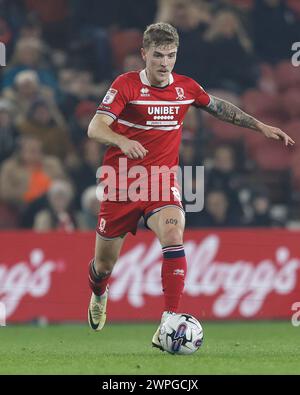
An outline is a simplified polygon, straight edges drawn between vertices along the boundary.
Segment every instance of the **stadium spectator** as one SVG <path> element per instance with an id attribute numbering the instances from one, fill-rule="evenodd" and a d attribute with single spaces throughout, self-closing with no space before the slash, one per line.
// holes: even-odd
<path id="1" fill-rule="evenodd" d="M 90 101 L 98 103 L 99 97 L 104 96 L 107 89 L 106 83 L 100 84 L 95 84 L 92 73 L 87 70 L 78 70 L 71 68 L 61 68 L 58 73 L 60 86 L 58 94 L 58 104 L 64 115 L 67 120 L 70 121 L 75 111 L 77 105 L 82 101 Z"/>
<path id="2" fill-rule="evenodd" d="M 187 112 L 184 123 L 183 130 L 182 134 L 184 139 L 186 133 L 189 136 L 193 136 L 193 138 L 199 138 L 200 128 L 200 124 L 199 119 L 201 119 L 201 117 L 197 111 L 195 107 L 190 107 Z"/>
<path id="3" fill-rule="evenodd" d="M 9 88 L 5 89 L 3 95 L 12 102 L 15 108 L 15 112 L 18 116 L 22 115 L 26 115 L 33 102 L 38 99 L 42 99 L 46 101 L 48 106 L 51 107 L 56 114 L 59 113 L 56 105 L 54 100 L 54 96 L 53 92 L 51 88 L 41 84 L 39 80 L 38 74 L 32 70 L 24 70 L 17 73 L 14 80 L 14 84 Z"/>
<path id="4" fill-rule="evenodd" d="M 182 142 L 180 148 L 180 165 L 183 166 L 190 166 L 195 165 L 200 162 L 199 161 L 199 152 L 197 152 L 197 147 L 195 139 L 193 135 L 187 131 L 186 130 L 184 137 L 182 138 Z"/>
<path id="5" fill-rule="evenodd" d="M 34 38 L 22 38 L 17 41 L 13 55 L 9 65 L 7 66 L 7 70 L 5 70 L 2 83 L 3 88 L 6 88 L 12 86 L 16 75 L 21 71 L 30 69 L 36 71 L 42 84 L 47 85 L 56 90 L 57 86 L 56 79 L 53 72 L 47 67 L 44 58 L 45 45 L 41 40 Z"/>
<path id="6" fill-rule="evenodd" d="M 99 100 L 99 94 L 101 94 L 102 93 L 97 89 L 98 85 L 95 85 L 95 82 L 93 78 L 93 74 L 89 71 L 85 69 L 82 69 L 77 71 L 76 76 L 72 83 L 72 91 L 78 100 L 83 100 L 87 99 L 96 100 L 94 99 Z"/>
<path id="7" fill-rule="evenodd" d="M 266 227 L 283 226 L 283 224 L 273 219 L 271 215 L 271 204 L 269 194 L 264 187 L 253 192 L 251 199 L 252 216 L 251 220 L 247 224 L 247 226 L 254 227 Z"/>
<path id="8" fill-rule="evenodd" d="M 31 104 L 26 117 L 21 118 L 17 125 L 22 135 L 32 135 L 37 137 L 43 143 L 43 151 L 48 155 L 52 155 L 64 160 L 71 151 L 71 146 L 69 137 L 66 130 L 66 126 L 60 114 L 52 111 L 52 110 L 44 100 L 38 99 Z"/>
<path id="9" fill-rule="evenodd" d="M 252 43 L 237 15 L 231 11 L 225 10 L 217 12 L 210 26 L 204 34 L 207 46 L 206 50 L 210 68 L 207 74 L 206 85 L 212 88 L 227 89 L 239 93 L 249 87 L 255 85 L 258 76 L 258 72 L 255 66 L 255 57 L 253 52 Z"/>
<path id="10" fill-rule="evenodd" d="M 53 180 L 59 178 L 65 178 L 65 174 L 61 162 L 55 157 L 44 155 L 42 148 L 42 144 L 36 137 L 30 136 L 20 138 L 20 147 L 14 152 L 13 156 L 4 161 L 0 169 L 0 198 L 5 202 L 14 204 L 21 209 L 41 196 L 48 191 Z"/>
<path id="11" fill-rule="evenodd" d="M 191 165 L 196 165 L 200 160 L 202 156 L 202 153 L 198 143 L 199 143 L 201 137 L 200 132 L 199 115 L 195 107 L 190 107 L 187 112 L 184 122 L 182 133 L 182 143 L 180 147 L 180 166 Z"/>
<path id="12" fill-rule="evenodd" d="M 174 24 L 180 32 L 190 31 L 195 28 L 201 27 L 201 30 L 205 31 L 206 27 L 210 24 L 212 17 L 209 6 L 203 2 L 200 2 L 196 0 L 159 0 L 157 13 L 155 19 L 158 21 L 163 21 Z"/>
<path id="13" fill-rule="evenodd" d="M 96 174 L 99 167 L 101 163 L 103 156 L 103 149 L 100 144 L 92 140 L 86 138 L 83 142 L 82 146 L 79 152 L 81 160 L 79 164 L 68 171 L 75 187 L 75 199 L 74 203 L 76 208 L 80 208 L 80 202 L 81 196 L 85 189 L 96 184 Z"/>
<path id="14" fill-rule="evenodd" d="M 112 62 L 112 50 L 108 31 L 104 30 L 100 25 L 96 26 L 86 25 L 82 24 L 82 19 L 77 25 L 73 32 L 69 46 L 70 50 L 69 53 L 72 59 L 72 64 L 74 68 L 90 70 L 92 72 L 98 83 L 112 78 L 112 73 L 113 69 Z M 84 8 L 88 8 L 85 3 Z"/>
<path id="15" fill-rule="evenodd" d="M 122 68 L 124 73 L 143 69 L 144 65 L 142 58 L 140 53 L 134 52 L 135 53 L 130 53 L 126 55 L 123 62 L 123 66 Z"/>
<path id="16" fill-rule="evenodd" d="M 0 164 L 12 154 L 16 148 L 17 140 L 19 133 L 13 122 L 13 107 L 10 102 L 4 99 L 0 99 Z"/>
<path id="17" fill-rule="evenodd" d="M 96 103 L 88 100 L 84 100 L 77 105 L 75 109 L 75 115 L 71 121 L 70 129 L 70 133 L 72 141 L 76 148 L 80 148 L 81 146 L 87 138 L 87 129 L 90 122 L 96 111 L 97 107 Z"/>
<path id="18" fill-rule="evenodd" d="M 233 227 L 242 226 L 242 218 L 239 216 L 229 211 L 229 205 L 230 207 L 229 199 L 225 192 L 222 190 L 215 189 L 208 192 L 205 199 L 205 209 L 200 213 L 196 213 L 198 214 L 193 216 L 199 218 L 195 219 L 195 226 L 208 227 Z M 188 225 L 193 226 L 193 224 L 191 223 Z"/>
<path id="19" fill-rule="evenodd" d="M 28 14 L 23 24 L 20 28 L 18 36 L 19 39 L 23 38 L 26 39 L 30 39 L 30 38 L 42 40 L 43 38 L 42 25 L 35 15 L 31 14 L 29 16 Z"/>
<path id="20" fill-rule="evenodd" d="M 211 22 L 212 16 L 209 10 L 209 7 L 201 3 L 201 6 L 197 1 L 191 0 L 161 0 L 155 20 L 170 23 L 177 28 L 181 40 L 180 49 L 177 56 L 175 71 L 181 74 L 187 74 L 196 80 L 202 80 L 204 75 L 207 77 L 209 74 L 211 65 L 209 65 L 207 55 L 208 48 L 206 43 L 203 38 L 203 34 L 207 29 Z"/>
<path id="21" fill-rule="evenodd" d="M 229 207 L 228 208 L 229 212 L 242 214 L 242 210 L 238 195 L 239 190 L 242 184 L 242 176 L 238 170 L 236 164 L 235 153 L 232 147 L 228 145 L 219 145 L 215 150 L 213 154 L 213 160 L 211 164 L 210 169 L 206 171 L 205 178 L 206 185 L 205 186 L 205 190 L 217 189 L 222 190 L 227 194 Z"/>
<path id="22" fill-rule="evenodd" d="M 52 46 L 56 48 L 65 48 L 67 44 L 69 36 L 69 19 L 71 11 L 70 10 L 70 2 L 67 0 L 53 0 L 49 2 L 48 1 L 30 0 L 25 0 L 24 5 L 28 14 L 34 17 L 39 20 L 42 25 L 43 29 L 43 35 L 46 41 Z"/>
<path id="23" fill-rule="evenodd" d="M 290 58 L 291 44 L 299 40 L 299 21 L 297 21 L 296 14 L 283 0 L 255 0 L 255 5 L 253 11 L 252 17 L 254 36 L 254 40 L 255 48 L 260 59 L 261 60 L 273 64 L 283 59 Z"/>
<path id="24" fill-rule="evenodd" d="M 0 42 L 4 44 L 6 48 L 6 51 L 11 49 L 13 38 L 13 33 L 5 19 L 0 16 Z"/>
<path id="25" fill-rule="evenodd" d="M 78 0 L 72 4 L 73 24 L 75 30 L 78 26 L 82 26 L 84 29 L 87 26 L 97 27 L 101 26 L 107 29 L 118 29 L 137 28 L 141 30 L 143 29 L 145 25 L 152 23 L 157 8 L 156 1 L 150 0 L 139 1 L 125 0 L 116 0 L 105 3 L 105 14 L 103 11 L 104 5 L 97 0 L 89 0 L 89 7 L 86 6 L 85 0 Z"/>
<path id="26" fill-rule="evenodd" d="M 54 230 L 71 232 L 75 230 L 78 226 L 78 214 L 72 210 L 72 200 L 74 196 L 72 186 L 68 181 L 58 180 L 53 182 L 47 193 L 48 207 L 37 213 L 34 219 L 33 229 L 37 231 L 47 231 Z"/>
<path id="27" fill-rule="evenodd" d="M 57 101 L 58 105 L 67 121 L 72 117 L 75 108 L 78 103 L 78 99 L 76 97 L 73 92 L 73 83 L 76 79 L 76 75 L 77 73 L 75 69 L 68 67 L 62 67 L 58 72 L 58 81 L 59 87 L 57 97 Z"/>
<path id="28" fill-rule="evenodd" d="M 99 202 L 98 197 L 100 186 L 98 186 L 98 195 L 96 186 L 89 186 L 83 193 L 81 197 L 81 203 L 80 220 L 79 225 L 81 230 L 94 230 L 96 227 L 98 218 L 99 208 Z"/>

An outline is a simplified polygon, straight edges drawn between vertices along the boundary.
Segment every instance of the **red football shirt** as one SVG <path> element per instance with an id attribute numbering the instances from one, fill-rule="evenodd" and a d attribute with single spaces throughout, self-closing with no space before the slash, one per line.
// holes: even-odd
<path id="1" fill-rule="evenodd" d="M 97 113 L 111 116 L 115 120 L 110 126 L 114 131 L 139 142 L 149 151 L 143 159 L 128 159 L 118 147 L 109 147 L 104 157 L 103 165 L 112 166 L 118 174 L 119 158 L 127 158 L 127 168 L 129 169 L 133 166 L 143 166 L 149 171 L 152 166 L 167 166 L 171 168 L 178 165 L 179 148 L 181 140 L 181 134 L 184 117 L 190 105 L 198 107 L 207 106 L 210 100 L 208 95 L 202 87 L 191 78 L 173 73 L 169 76 L 169 84 L 162 88 L 151 86 L 144 69 L 141 71 L 129 72 L 119 76 L 113 83 L 98 108 Z"/>

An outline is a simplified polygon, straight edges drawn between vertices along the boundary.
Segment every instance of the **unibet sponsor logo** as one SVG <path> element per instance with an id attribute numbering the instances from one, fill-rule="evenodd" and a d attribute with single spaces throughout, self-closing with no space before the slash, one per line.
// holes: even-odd
<path id="1" fill-rule="evenodd" d="M 160 106 L 162 107 L 155 106 L 152 106 L 148 107 L 148 114 L 151 115 L 178 115 L 179 113 L 180 106 Z"/>

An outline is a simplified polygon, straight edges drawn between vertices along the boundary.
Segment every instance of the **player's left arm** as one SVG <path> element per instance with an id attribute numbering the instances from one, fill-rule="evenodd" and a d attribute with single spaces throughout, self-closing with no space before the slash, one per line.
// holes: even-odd
<path id="1" fill-rule="evenodd" d="M 209 94 L 210 100 L 208 105 L 201 108 L 214 116 L 223 121 L 254 130 L 262 133 L 265 137 L 278 140 L 283 140 L 286 146 L 291 145 L 295 143 L 292 138 L 280 129 L 269 125 L 267 125 L 244 112 L 236 106 L 229 102 Z"/>

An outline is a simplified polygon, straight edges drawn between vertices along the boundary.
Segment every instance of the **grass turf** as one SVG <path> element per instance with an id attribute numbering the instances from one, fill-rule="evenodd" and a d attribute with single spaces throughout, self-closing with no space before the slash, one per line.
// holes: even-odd
<path id="1" fill-rule="evenodd" d="M 0 374 L 134 374 L 189 374 L 193 375 L 206 374 L 300 374 L 300 328 L 292 326 L 290 322 L 211 322 L 204 324 L 204 343 L 201 349 L 193 355 L 187 356 L 171 355 L 152 348 L 149 343 L 157 326 L 153 324 L 107 324 L 101 333 L 93 333 L 86 325 L 52 325 L 47 327 L 27 326 L 14 326 L 0 327 Z"/>

